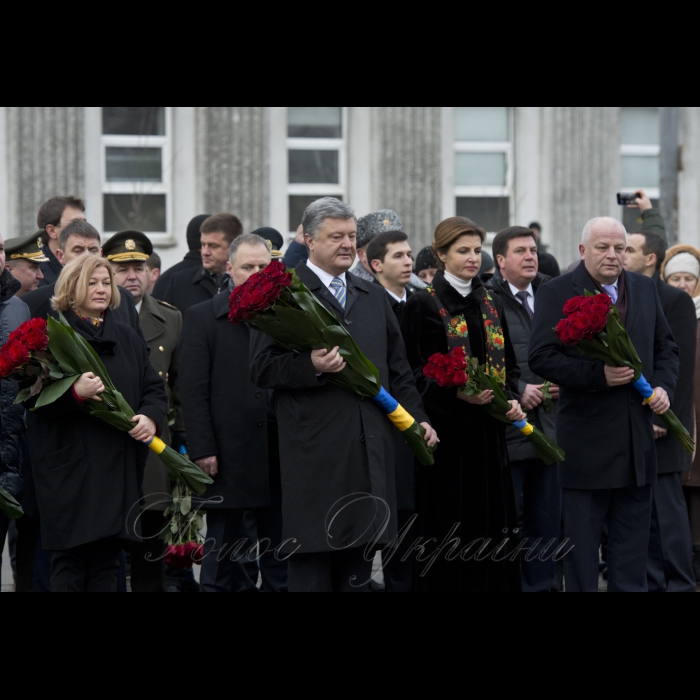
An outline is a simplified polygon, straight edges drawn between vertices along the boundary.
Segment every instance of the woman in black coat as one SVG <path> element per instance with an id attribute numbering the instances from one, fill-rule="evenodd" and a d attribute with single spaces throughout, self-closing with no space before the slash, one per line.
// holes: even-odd
<path id="1" fill-rule="evenodd" d="M 148 453 L 147 443 L 158 433 L 165 420 L 167 400 L 164 382 L 151 366 L 146 346 L 131 327 L 117 321 L 112 311 L 121 302 L 110 264 L 98 256 L 84 256 L 65 267 L 57 285 L 53 306 L 64 314 L 74 330 L 88 341 L 100 357 L 115 386 L 138 415 L 134 417 L 135 430 L 125 433 L 90 415 L 82 406 L 89 399 L 98 399 L 104 388 L 101 378 L 87 373 L 57 402 L 28 414 L 29 437 L 37 499 L 41 518 L 43 548 L 52 551 L 51 592 L 116 592 L 119 553 L 125 540 L 140 541 L 139 515 L 143 476 Z"/>
<path id="2" fill-rule="evenodd" d="M 483 365 L 488 361 L 500 379 L 513 408 L 508 417 L 513 421 L 526 418 L 517 400 L 519 372 L 500 301 L 491 297 L 478 278 L 485 232 L 468 219 L 457 217 L 438 225 L 433 249 L 441 266 L 430 288 L 413 296 L 408 303 L 403 323 L 403 332 L 410 362 L 429 417 L 441 440 L 433 468 L 417 466 L 416 483 L 417 535 L 438 542 L 425 547 L 415 568 L 416 589 L 421 592 L 516 592 L 521 590 L 519 560 L 509 561 L 518 545 L 516 508 L 505 439 L 505 425 L 493 419 L 483 407 L 493 401 L 493 392 L 484 392 L 478 397 L 467 397 L 454 388 L 442 388 L 424 376 L 423 370 L 432 355 L 449 353 L 454 347 L 463 347 Z"/>

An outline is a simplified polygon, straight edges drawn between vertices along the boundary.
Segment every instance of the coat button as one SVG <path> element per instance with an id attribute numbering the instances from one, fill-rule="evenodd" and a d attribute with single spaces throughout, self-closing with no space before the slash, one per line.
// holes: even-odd
<path id="1" fill-rule="evenodd" d="M 257 427 L 262 428 L 264 425 L 263 421 L 258 421 L 257 423 Z"/>
<path id="2" fill-rule="evenodd" d="M 163 346 L 160 346 L 159 349 L 160 352 L 163 353 L 165 352 L 165 350 Z"/>
<path id="3" fill-rule="evenodd" d="M 255 394 L 255 398 L 260 399 L 262 397 L 262 393 L 259 392 Z"/>
<path id="4" fill-rule="evenodd" d="M 159 372 L 159 376 L 162 377 L 163 377 L 163 372 Z"/>
<path id="5" fill-rule="evenodd" d="M 360 439 L 361 444 L 362 443 L 365 443 L 366 441 L 364 436 L 363 435 Z"/>
<path id="6" fill-rule="evenodd" d="M 352 321 L 348 320 L 345 320 L 345 324 L 348 326 L 351 326 L 352 325 Z"/>

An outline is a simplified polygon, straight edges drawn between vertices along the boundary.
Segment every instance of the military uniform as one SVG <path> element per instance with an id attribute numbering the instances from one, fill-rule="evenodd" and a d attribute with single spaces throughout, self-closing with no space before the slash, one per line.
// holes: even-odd
<path id="1" fill-rule="evenodd" d="M 25 260 L 38 266 L 49 261 L 43 251 L 43 244 L 41 236 L 41 231 L 12 239 L 5 240 L 6 259 L 7 265 L 12 266 L 20 261 Z M 21 290 L 18 294 L 19 296 L 33 290 Z"/>
<path id="2" fill-rule="evenodd" d="M 159 592 L 165 588 L 161 579 L 164 569 L 161 562 L 146 564 L 145 555 L 151 552 L 157 560 L 162 554 L 163 544 L 158 538 L 148 539 L 161 532 L 167 523 L 162 515 L 168 504 L 172 488 L 168 469 L 156 454 L 151 453 L 146 467 L 143 486 L 145 512 L 142 517 L 142 527 L 144 531 L 144 542 L 142 546 L 132 547 L 132 587 L 133 591 Z M 182 326 L 182 315 L 178 310 L 166 303 L 147 295 L 137 306 L 141 327 L 150 351 L 150 360 L 156 371 L 166 384 L 169 393 L 171 414 L 174 418 L 173 432 L 184 434 L 185 430 L 180 401 L 178 363 L 178 348 Z M 103 246 L 104 256 L 114 265 L 131 262 L 146 262 L 153 251 L 152 243 L 142 232 L 126 231 L 117 234 Z M 172 441 L 169 426 L 164 424 L 161 437 L 169 446 Z M 154 580 L 154 568 L 158 568 L 158 581 Z"/>

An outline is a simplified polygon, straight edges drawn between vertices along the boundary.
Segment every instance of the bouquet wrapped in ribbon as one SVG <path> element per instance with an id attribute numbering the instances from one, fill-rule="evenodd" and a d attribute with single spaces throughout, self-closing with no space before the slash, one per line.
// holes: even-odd
<path id="1" fill-rule="evenodd" d="M 644 376 L 642 362 L 622 322 L 618 311 L 607 294 L 595 294 L 588 293 L 584 296 L 576 297 L 568 301 L 563 310 L 566 317 L 557 325 L 556 334 L 564 345 L 577 348 L 581 353 L 612 367 L 627 367 L 635 371 L 635 380 L 632 385 L 649 405 L 654 399 L 654 390 Z M 671 410 L 659 416 L 663 423 L 676 438 L 687 453 L 694 454 L 695 444 L 689 433 Z"/>
<path id="2" fill-rule="evenodd" d="M 294 271 L 287 271 L 282 263 L 273 261 L 269 266 L 249 279 L 245 284 L 234 289 L 230 302 L 230 321 L 235 324 L 245 322 L 266 335 L 279 345 L 298 353 L 321 349 L 331 350 L 337 346 L 347 366 L 341 373 L 328 375 L 327 380 L 359 395 L 374 400 L 398 429 L 423 465 L 430 466 L 434 464 L 433 449 L 424 441 L 425 431 L 381 385 L 378 371 L 371 361 L 363 354 L 352 337 L 335 316 L 304 285 Z"/>
<path id="3" fill-rule="evenodd" d="M 91 372 L 100 377 L 105 387 L 101 403 L 93 400 L 87 401 L 83 408 L 94 416 L 125 432 L 129 432 L 135 427 L 131 421 L 135 413 L 112 382 L 102 361 L 89 343 L 72 329 L 62 314 L 59 322 L 50 317 L 47 322 L 42 319 L 34 319 L 25 323 L 12 333 L 0 352 L 0 378 L 18 382 L 21 388 L 15 403 L 21 403 L 33 397 L 37 399 L 33 410 L 52 404 L 65 394 L 82 375 Z M 154 438 L 148 447 L 155 452 L 169 469 L 172 477 L 181 480 L 194 492 L 201 495 L 213 481 L 186 457 L 180 455 L 158 438 Z"/>
<path id="4" fill-rule="evenodd" d="M 485 391 L 494 391 L 494 400 L 484 407 L 494 419 L 512 425 L 525 435 L 544 462 L 549 465 L 565 461 L 565 454 L 561 448 L 534 426 L 525 420 L 512 422 L 506 416 L 513 408 L 497 380 L 487 372 L 485 367 L 480 366 L 477 359 L 468 359 L 464 349 L 458 346 L 449 354 L 434 354 L 429 360 L 423 371 L 426 378 L 435 380 L 440 387 L 447 388 L 456 387 L 467 396 L 478 396 Z"/>

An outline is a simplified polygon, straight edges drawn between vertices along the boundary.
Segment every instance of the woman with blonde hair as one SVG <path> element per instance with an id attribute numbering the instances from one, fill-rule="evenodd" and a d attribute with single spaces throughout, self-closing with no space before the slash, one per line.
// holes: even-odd
<path id="1" fill-rule="evenodd" d="M 447 537 L 451 544 L 430 563 L 425 555 L 416 566 L 416 586 L 419 592 L 520 592 L 520 560 L 511 561 L 511 555 L 518 545 L 516 506 L 505 438 L 506 426 L 490 416 L 484 407 L 493 401 L 493 392 L 487 391 L 476 397 L 468 397 L 454 388 L 442 388 L 424 376 L 423 370 L 432 354 L 445 354 L 457 347 L 463 347 L 469 356 L 488 366 L 508 396 L 513 409 L 507 416 L 514 421 L 526 418 L 519 404 L 519 372 L 500 299 L 490 294 L 479 278 L 485 232 L 468 218 L 456 217 L 442 222 L 436 229 L 433 250 L 440 267 L 428 290 L 414 295 L 407 304 L 402 329 L 410 363 L 427 412 L 442 440 L 432 468 L 417 467 L 416 482 L 417 532 L 425 541 L 436 540 L 436 550 Z"/>
<path id="2" fill-rule="evenodd" d="M 688 245 L 679 245 L 669 249 L 661 269 L 662 279 L 670 285 L 688 293 L 695 302 L 697 319 L 700 321 L 700 250 Z M 693 544 L 693 568 L 699 584 L 700 582 L 700 453 L 696 452 L 692 470 L 683 474 L 683 484 L 689 511 Z M 695 408 L 696 434 L 700 436 L 700 322 L 697 327 L 698 347 L 695 372 Z"/>
<path id="3" fill-rule="evenodd" d="M 148 454 L 147 443 L 158 433 L 165 420 L 167 401 L 164 383 L 151 366 L 146 346 L 131 327 L 118 321 L 113 312 L 121 301 L 110 263 L 96 255 L 85 255 L 66 265 L 57 283 L 52 304 L 56 311 L 62 313 L 75 332 L 83 336 L 98 354 L 116 387 L 137 413 L 133 420 L 135 428 L 127 434 L 90 415 L 83 405 L 90 399 L 99 401 L 104 388 L 101 378 L 90 373 L 81 376 L 71 390 L 55 403 L 27 414 L 33 472 L 41 520 L 43 548 L 52 552 L 51 575 L 52 592 L 116 592 L 119 554 L 125 540 L 140 541 L 138 518 L 144 469 Z"/>

